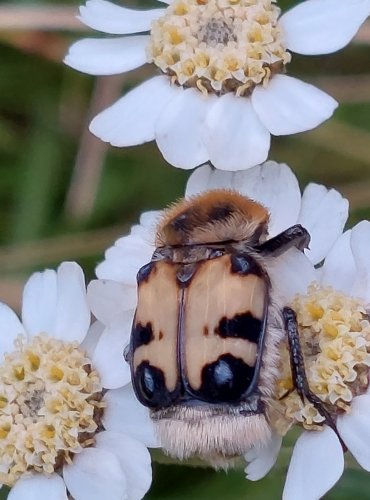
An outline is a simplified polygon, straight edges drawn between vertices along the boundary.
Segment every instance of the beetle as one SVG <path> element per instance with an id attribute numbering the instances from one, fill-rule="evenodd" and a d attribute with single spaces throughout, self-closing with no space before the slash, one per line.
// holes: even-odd
<path id="1" fill-rule="evenodd" d="M 308 247 L 310 235 L 302 226 L 296 225 L 268 240 L 269 213 L 265 207 L 235 191 L 214 190 L 180 201 L 165 211 L 156 231 L 156 248 L 151 261 L 140 269 L 137 276 L 138 302 L 133 324 L 129 352 L 133 387 L 140 402 L 149 408 L 163 449 L 172 456 L 182 459 L 195 455 L 218 467 L 227 466 L 228 460 L 268 441 L 271 436 L 271 426 L 268 419 L 267 410 L 274 396 L 279 370 L 279 346 L 284 338 L 288 338 L 294 386 L 302 398 L 306 398 L 316 406 L 331 425 L 330 414 L 321 401 L 310 391 L 304 369 L 295 314 L 291 308 L 280 306 L 269 276 L 269 268 L 274 259 L 293 247 L 301 251 Z"/>

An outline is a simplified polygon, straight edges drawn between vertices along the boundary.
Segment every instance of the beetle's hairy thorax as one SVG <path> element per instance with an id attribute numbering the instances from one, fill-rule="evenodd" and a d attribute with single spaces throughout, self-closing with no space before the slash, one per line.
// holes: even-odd
<path id="1" fill-rule="evenodd" d="M 247 241 L 251 246 L 262 238 L 265 234 L 269 217 L 267 210 L 259 204 L 235 192 L 224 190 L 217 190 L 189 199 L 185 199 L 171 207 L 165 212 L 157 229 L 156 240 L 156 247 L 171 246 L 206 245 L 215 243 Z"/>

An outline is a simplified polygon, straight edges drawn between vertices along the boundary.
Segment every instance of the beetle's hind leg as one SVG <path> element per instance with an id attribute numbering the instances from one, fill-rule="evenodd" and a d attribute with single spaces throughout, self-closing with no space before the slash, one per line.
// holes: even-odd
<path id="1" fill-rule="evenodd" d="M 331 406 L 325 403 L 313 393 L 310 389 L 305 370 L 304 361 L 299 336 L 297 321 L 295 312 L 290 307 L 284 307 L 282 313 L 288 339 L 292 377 L 294 386 L 303 403 L 304 403 L 305 399 L 311 403 L 325 419 L 325 424 L 331 427 L 337 435 L 342 445 L 343 449 L 347 449 L 344 444 L 338 433 L 335 421 L 332 414 L 335 411 L 333 406 L 333 412 L 330 411 Z"/>

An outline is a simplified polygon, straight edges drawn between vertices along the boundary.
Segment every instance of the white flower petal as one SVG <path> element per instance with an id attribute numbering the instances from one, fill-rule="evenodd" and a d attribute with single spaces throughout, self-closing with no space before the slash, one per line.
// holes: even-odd
<path id="1" fill-rule="evenodd" d="M 279 23 L 284 33 L 284 40 L 288 49 L 301 54 L 310 55 L 325 54 L 334 52 L 340 49 L 349 43 L 370 13 L 370 5 L 368 0 L 308 0 L 299 4 L 287 12 L 280 18 Z"/>
<path id="2" fill-rule="evenodd" d="M 332 429 L 328 427 L 324 427 L 323 431 L 304 431 L 298 439 L 295 445 L 287 475 L 286 482 L 283 494 L 283 500 L 316 500 L 322 497 L 339 479 L 343 473 L 344 465 L 343 451 L 338 438 Z"/>
<path id="3" fill-rule="evenodd" d="M 353 399 L 351 406 L 351 413 L 339 416 L 337 420 L 337 428 L 340 435 L 346 445 L 359 464 L 366 470 L 370 472 L 370 449 L 369 445 L 370 435 L 370 395 L 361 395 Z"/>
<path id="4" fill-rule="evenodd" d="M 336 242 L 326 257 L 321 270 L 321 284 L 331 286 L 337 290 L 345 293 L 350 294 L 356 278 L 356 268 L 350 244 L 351 231 L 346 231 Z"/>
<path id="5" fill-rule="evenodd" d="M 11 489 L 8 495 L 8 500 L 67 500 L 67 496 L 65 484 L 62 478 L 58 474 L 53 474 L 50 476 L 46 476 L 42 474 L 33 474 L 33 475 L 19 479 Z"/>
<path id="6" fill-rule="evenodd" d="M 124 349 L 129 344 L 130 334 L 131 333 L 134 310 L 122 313 L 105 329 L 96 346 L 92 360 L 92 364 L 97 370 L 100 376 L 101 382 L 104 388 L 113 389 L 121 387 L 130 382 L 131 378 L 129 365 L 124 358 Z"/>
<path id="7" fill-rule="evenodd" d="M 150 232 L 152 232 L 154 229 L 163 213 L 161 210 L 150 210 L 152 211 L 147 211 L 142 213 L 140 217 L 140 224 Z M 150 244 L 154 243 L 154 239 L 150 240 Z"/>
<path id="8" fill-rule="evenodd" d="M 147 62 L 146 49 L 149 40 L 149 36 L 138 35 L 140 36 L 100 39 L 91 38 L 78 41 L 71 46 L 68 53 L 63 62 L 72 68 L 91 75 L 111 75 L 123 73 L 139 67 Z"/>
<path id="9" fill-rule="evenodd" d="M 105 394 L 104 399 L 107 405 L 103 417 L 103 424 L 106 430 L 111 430 L 129 435 L 143 443 L 149 447 L 158 447 L 158 441 L 155 435 L 153 423 L 150 418 L 148 409 L 139 403 L 135 395 L 131 384 L 119 389 L 110 390 Z"/>
<path id="10" fill-rule="evenodd" d="M 106 278 L 119 281 L 132 287 L 136 286 L 136 276 L 138 271 L 142 266 L 150 261 L 151 256 L 150 254 L 149 259 L 145 259 L 142 254 L 137 255 L 136 257 L 126 256 L 126 258 L 122 255 L 122 251 L 116 247 L 111 247 L 106 254 L 106 259 L 96 267 L 96 274 L 99 278 L 104 279 Z M 119 263 L 122 263 L 122 267 L 120 267 Z"/>
<path id="11" fill-rule="evenodd" d="M 272 161 L 268 161 L 245 172 L 237 172 L 235 178 L 235 183 L 238 191 L 265 206 L 270 211 L 269 238 L 296 224 L 301 204 L 301 195 L 299 185 L 296 177 L 290 168 L 286 165 L 277 163 Z"/>
<path id="12" fill-rule="evenodd" d="M 112 453 L 102 449 L 92 448 L 86 448 L 80 453 L 74 456 L 72 464 L 63 466 L 63 476 L 69 492 L 75 500 L 100 500 L 104 498 L 111 500 L 128 500 L 126 479 L 119 462 L 116 456 Z"/>
<path id="13" fill-rule="evenodd" d="M 129 436 L 115 432 L 110 431 L 106 431 L 97 434 L 96 439 L 96 447 L 104 449 L 116 455 L 120 463 L 122 469 L 126 477 L 128 497 L 129 500 L 138 500 L 142 499 L 149 488 L 152 480 L 151 461 L 150 454 L 147 449 L 143 444 Z"/>
<path id="14" fill-rule="evenodd" d="M 73 262 L 64 262 L 59 267 L 57 271 L 57 303 L 54 336 L 62 340 L 69 342 L 77 341 L 82 342 L 86 335 L 91 322 L 91 315 L 87 300 L 85 282 L 83 271 L 79 265 Z"/>
<path id="15" fill-rule="evenodd" d="M 253 177 L 251 173 L 259 166 L 246 170 L 234 171 L 236 172 L 216 169 L 207 164 L 194 170 L 188 180 L 186 188 L 185 197 L 190 197 L 201 193 L 208 190 L 219 189 L 230 189 L 238 191 L 248 196 L 247 192 L 248 183 L 249 179 Z"/>
<path id="16" fill-rule="evenodd" d="M 0 302 L 0 360 L 2 363 L 3 356 L 5 353 L 13 351 L 15 347 L 14 344 L 14 340 L 20 335 L 25 334 L 24 328 L 17 316 L 10 307 L 5 304 Z"/>
<path id="17" fill-rule="evenodd" d="M 205 117 L 209 107 L 218 99 L 214 96 L 210 95 L 205 97 L 197 90 L 192 88 L 184 90 L 179 88 L 177 96 L 169 102 L 162 112 L 155 130 L 157 144 L 166 161 L 178 168 L 189 169 L 193 168 L 207 161 L 208 159 L 208 153 L 202 141 L 202 137 Z"/>
<path id="18" fill-rule="evenodd" d="M 236 189 L 235 184 L 235 173 L 233 172 L 212 169 L 209 165 L 204 165 L 194 170 L 187 181 L 185 197 L 190 197 L 199 194 L 204 191 L 215 189 Z"/>
<path id="19" fill-rule="evenodd" d="M 310 250 L 306 251 L 306 254 L 314 264 L 319 263 L 327 254 L 341 234 L 348 217 L 348 201 L 342 197 L 340 193 L 334 189 L 328 189 L 324 186 L 318 184 L 310 183 L 303 192 L 301 210 L 298 221 L 301 224 L 308 230 L 311 236 Z"/>
<path id="20" fill-rule="evenodd" d="M 22 310 L 22 320 L 26 330 L 31 335 L 37 335 L 42 332 L 46 332 L 50 335 L 54 335 L 57 301 L 57 276 L 55 270 L 47 270 L 32 274 L 25 286 L 23 291 Z"/>
<path id="21" fill-rule="evenodd" d="M 209 159 L 216 168 L 233 171 L 246 169 L 254 166 L 266 160 L 270 146 L 270 135 L 268 131 L 259 119 L 254 110 L 249 99 L 238 97 L 228 93 L 218 99 L 208 112 L 205 123 L 204 143 L 209 153 Z"/>
<path id="22" fill-rule="evenodd" d="M 297 293 L 304 294 L 307 292 L 307 288 L 317 277 L 314 267 L 307 257 L 299 250 L 292 248 L 280 256 L 269 261 L 268 266 L 268 273 L 272 283 L 272 287 L 283 304 L 289 303 Z"/>
<path id="23" fill-rule="evenodd" d="M 297 133 L 312 129 L 331 117 L 338 104 L 333 98 L 312 85 L 303 82 L 297 79 L 284 75 L 275 75 L 271 80 L 266 88 L 262 86 L 257 86 L 253 92 L 251 98 L 253 106 L 259 118 L 263 124 L 272 134 L 277 136 Z"/>
<path id="24" fill-rule="evenodd" d="M 136 276 L 139 269 L 150 261 L 154 250 L 154 246 L 147 244 L 140 235 L 130 235 L 119 239 L 115 242 L 114 246 L 110 247 L 105 253 L 105 261 L 98 265 L 96 269 L 96 274 L 99 279 L 109 279 L 121 282 L 136 287 Z"/>
<path id="25" fill-rule="evenodd" d="M 156 211 L 151 211 L 143 212 L 140 217 L 140 223 L 131 227 L 130 236 L 137 236 L 141 238 L 145 244 L 147 248 L 151 248 L 154 252 L 156 228 L 160 220 L 163 215 L 163 211 L 158 210 Z M 122 239 L 118 239 L 117 243 L 119 246 Z"/>
<path id="26" fill-rule="evenodd" d="M 352 296 L 360 297 L 369 303 L 370 299 L 370 255 L 369 251 L 370 247 L 370 221 L 362 221 L 352 229 L 350 243 L 353 256 L 356 268 L 356 279 L 352 291 Z"/>
<path id="27" fill-rule="evenodd" d="M 125 311 L 135 309 L 137 302 L 137 295 L 136 286 L 130 286 L 122 284 L 112 280 L 92 280 L 88 286 L 87 292 L 88 302 L 92 312 L 96 318 L 106 325 L 113 321 L 117 315 Z"/>
<path id="28" fill-rule="evenodd" d="M 92 359 L 97 344 L 105 328 L 103 324 L 99 321 L 95 321 L 90 327 L 88 331 L 86 336 L 80 345 L 80 348 L 85 351 L 90 360 Z"/>
<path id="29" fill-rule="evenodd" d="M 95 135 L 104 141 L 119 147 L 136 145 L 153 140 L 155 137 L 155 127 L 163 108 L 179 90 L 171 86 L 168 78 L 164 76 L 157 76 L 146 81 L 132 90 L 108 108 L 103 111 L 94 118 L 90 124 L 90 131 Z"/>
<path id="30" fill-rule="evenodd" d="M 247 462 L 250 462 L 245 469 L 247 479 L 254 481 L 261 479 L 269 472 L 276 462 L 279 453 L 281 448 L 282 439 L 278 434 L 273 434 L 270 441 L 264 446 L 258 449 L 254 448 L 244 455 Z"/>
<path id="31" fill-rule="evenodd" d="M 115 34 L 128 34 L 149 31 L 152 21 L 163 15 L 166 9 L 138 10 L 129 9 L 104 0 L 88 0 L 85 6 L 80 7 L 80 19 L 83 23 L 92 28 L 106 33 Z"/>

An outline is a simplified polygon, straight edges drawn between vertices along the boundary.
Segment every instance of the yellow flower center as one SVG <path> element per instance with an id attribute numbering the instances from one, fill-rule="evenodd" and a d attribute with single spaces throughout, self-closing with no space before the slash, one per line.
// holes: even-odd
<path id="1" fill-rule="evenodd" d="M 220 94 L 232 92 L 238 95 L 249 95 L 255 86 L 261 84 L 266 85 L 273 74 L 283 71 L 286 64 L 290 62 L 291 57 L 284 47 L 280 30 L 277 24 L 280 9 L 273 3 L 277 0 L 174 0 L 167 9 L 165 15 L 152 23 L 151 38 L 148 50 L 149 61 L 154 63 L 166 74 L 172 77 L 173 82 L 185 87 L 194 87 L 205 93 L 212 92 Z"/>
<path id="2" fill-rule="evenodd" d="M 311 391 L 324 402 L 329 410 L 337 414 L 349 411 L 353 397 L 365 392 L 369 384 L 370 348 L 370 325 L 368 313 L 364 305 L 360 300 L 349 297 L 329 287 L 322 287 L 314 283 L 309 288 L 307 295 L 297 297 L 291 305 L 297 314 L 301 344 L 303 352 L 306 373 Z M 280 416 L 277 420 L 277 428 L 284 434 L 292 424 L 300 424 L 307 429 L 317 428 L 324 419 L 313 405 L 307 402 L 303 403 L 293 387 L 287 346 L 284 344 L 282 351 L 281 371 L 282 375 L 278 385 L 278 401 L 277 411 Z"/>
<path id="3" fill-rule="evenodd" d="M 51 474 L 87 446 L 94 444 L 94 436 L 99 426 L 102 409 L 102 388 L 97 373 L 91 370 L 91 362 L 75 343 L 68 343 L 43 335 L 33 337 L 31 343 L 26 343 L 23 338 L 18 338 L 15 343 L 15 351 L 5 355 L 0 370 L 0 482 L 12 486 L 20 476 L 27 472 L 33 471 Z"/>

